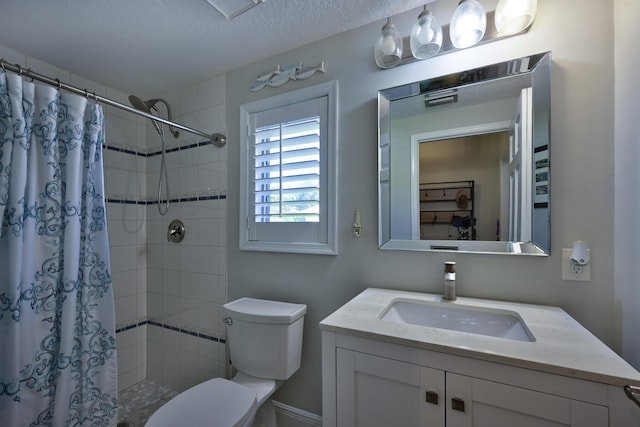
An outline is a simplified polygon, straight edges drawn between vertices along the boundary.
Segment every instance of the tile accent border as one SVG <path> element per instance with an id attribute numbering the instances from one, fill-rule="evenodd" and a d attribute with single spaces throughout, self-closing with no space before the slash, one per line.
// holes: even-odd
<path id="1" fill-rule="evenodd" d="M 210 191 L 212 192 L 188 193 L 168 200 L 171 203 L 176 203 L 215 200 L 226 200 L 226 194 L 221 194 L 217 191 Z M 131 196 L 115 194 L 106 194 L 106 203 L 123 204 L 146 205 L 154 205 L 158 204 L 158 200 L 148 200 Z M 167 200 L 163 200 L 161 202 L 163 203 Z"/>
<path id="2" fill-rule="evenodd" d="M 116 329 L 116 334 L 123 332 L 128 331 L 135 328 L 146 325 L 150 325 L 159 327 L 181 333 L 208 340 L 225 344 L 226 340 L 222 338 L 215 337 L 215 336 L 196 331 L 188 328 L 183 327 L 179 327 L 157 321 L 144 319 Z"/>
<path id="3" fill-rule="evenodd" d="M 226 193 L 222 193 L 220 189 L 219 190 L 205 191 L 195 193 L 188 193 L 182 194 L 169 200 L 170 203 L 175 203 L 214 200 L 222 200 L 226 199 Z M 151 205 L 157 205 L 159 202 L 152 198 L 144 198 L 127 195 L 113 194 L 106 194 L 106 202 L 118 204 Z M 146 158 L 162 154 L 162 149 L 146 152 L 137 147 L 110 143 L 103 144 L 104 149 L 105 149 Z M 197 142 L 191 143 L 181 146 L 179 142 L 169 145 L 166 149 L 167 154 L 185 150 L 197 148 L 214 144 L 211 140 Z M 166 199 L 159 201 L 165 204 Z"/>
<path id="4" fill-rule="evenodd" d="M 125 145 L 109 143 L 104 143 L 103 148 L 109 150 L 142 157 L 151 157 L 163 154 L 162 153 L 162 149 L 155 149 L 152 151 L 144 151 L 137 147 Z M 203 141 L 192 143 L 182 146 L 177 143 L 171 144 L 167 144 L 166 153 L 168 154 L 183 150 L 191 149 L 209 145 L 213 145 L 212 141 Z"/>

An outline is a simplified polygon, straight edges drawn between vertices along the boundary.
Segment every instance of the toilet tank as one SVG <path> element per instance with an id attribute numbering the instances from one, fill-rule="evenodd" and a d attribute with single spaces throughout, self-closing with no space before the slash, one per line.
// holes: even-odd
<path id="1" fill-rule="evenodd" d="M 287 379 L 300 368 L 304 317 L 307 305 L 249 298 L 240 298 L 223 306 L 231 362 L 234 368 L 243 373 L 260 378 L 282 380 Z"/>

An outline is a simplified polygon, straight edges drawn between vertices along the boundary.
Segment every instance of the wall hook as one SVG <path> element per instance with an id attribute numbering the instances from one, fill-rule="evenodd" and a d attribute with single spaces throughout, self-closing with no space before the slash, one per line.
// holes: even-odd
<path id="1" fill-rule="evenodd" d="M 358 238 L 360 237 L 362 228 L 361 219 L 361 214 L 359 208 L 356 208 L 355 211 L 354 215 L 353 232 L 355 237 Z"/>

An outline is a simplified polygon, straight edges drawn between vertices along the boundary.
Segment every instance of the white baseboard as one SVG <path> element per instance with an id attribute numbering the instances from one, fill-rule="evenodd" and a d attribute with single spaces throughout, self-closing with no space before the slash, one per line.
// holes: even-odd
<path id="1" fill-rule="evenodd" d="M 278 427 L 322 427 L 322 417 L 316 414 L 299 409 L 274 400 L 271 401 L 275 410 Z"/>

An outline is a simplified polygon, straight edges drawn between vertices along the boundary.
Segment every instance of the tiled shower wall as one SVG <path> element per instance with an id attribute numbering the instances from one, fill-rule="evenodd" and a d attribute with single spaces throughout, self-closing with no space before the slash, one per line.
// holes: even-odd
<path id="1" fill-rule="evenodd" d="M 167 155 L 171 196 L 174 200 L 167 216 L 159 216 L 155 201 L 160 160 L 160 137 L 147 119 L 113 107 L 105 106 L 105 186 L 112 275 L 115 301 L 118 357 L 118 386 L 121 390 L 145 377 L 178 390 L 211 377 L 224 375 L 224 329 L 222 325 L 220 307 L 226 300 L 226 253 L 225 249 L 226 181 L 226 149 L 202 144 L 203 138 L 182 131 L 178 141 L 165 132 L 170 151 Z M 206 132 L 225 132 L 224 77 L 218 77 L 180 91 L 179 99 L 171 100 L 175 121 Z M 61 81 L 128 105 L 128 94 L 85 79 L 76 75 L 0 45 L 0 57 Z M 180 218 L 186 225 L 186 238 L 179 246 L 166 242 L 166 227 L 173 218 Z"/>
<path id="2" fill-rule="evenodd" d="M 115 215 L 108 214 L 114 278 L 130 285 L 120 288 L 116 295 L 116 308 L 118 317 L 119 369 L 119 385 L 121 389 L 145 377 L 175 390 L 180 391 L 211 377 L 224 375 L 225 346 L 224 329 L 221 319 L 221 306 L 226 300 L 226 253 L 225 249 L 226 179 L 226 148 L 215 147 L 202 137 L 181 130 L 178 140 L 164 127 L 170 208 L 165 216 L 158 212 L 157 195 L 160 173 L 162 139 L 148 119 L 119 111 L 107 122 L 107 133 L 110 144 L 106 153 L 108 209 Z M 224 76 L 180 90 L 179 99 L 170 100 L 175 121 L 205 132 L 225 132 Z M 179 244 L 167 242 L 168 223 L 179 218 L 185 224 L 185 239 Z M 166 117 L 165 107 L 158 103 L 162 115 Z M 162 197 L 167 197 L 163 186 Z"/>
<path id="3" fill-rule="evenodd" d="M 166 132 L 168 179 L 171 203 L 168 214 L 161 216 L 155 203 L 147 205 L 148 320 L 148 356 L 147 375 L 149 379 L 179 391 L 215 376 L 224 376 L 225 344 L 221 307 L 226 301 L 226 147 L 220 148 L 203 142 L 203 138 L 180 130 L 179 140 Z M 216 78 L 181 90 L 178 105 L 172 106 L 178 113 L 175 121 L 208 133 L 225 132 L 224 77 Z M 160 168 L 161 155 L 151 155 L 147 162 L 147 194 L 152 200 L 156 198 Z M 186 231 L 184 240 L 178 245 L 167 241 L 168 224 L 174 219 L 179 219 L 184 223 Z M 148 150 L 151 154 L 160 152 L 162 138 L 149 123 L 146 133 Z"/>

